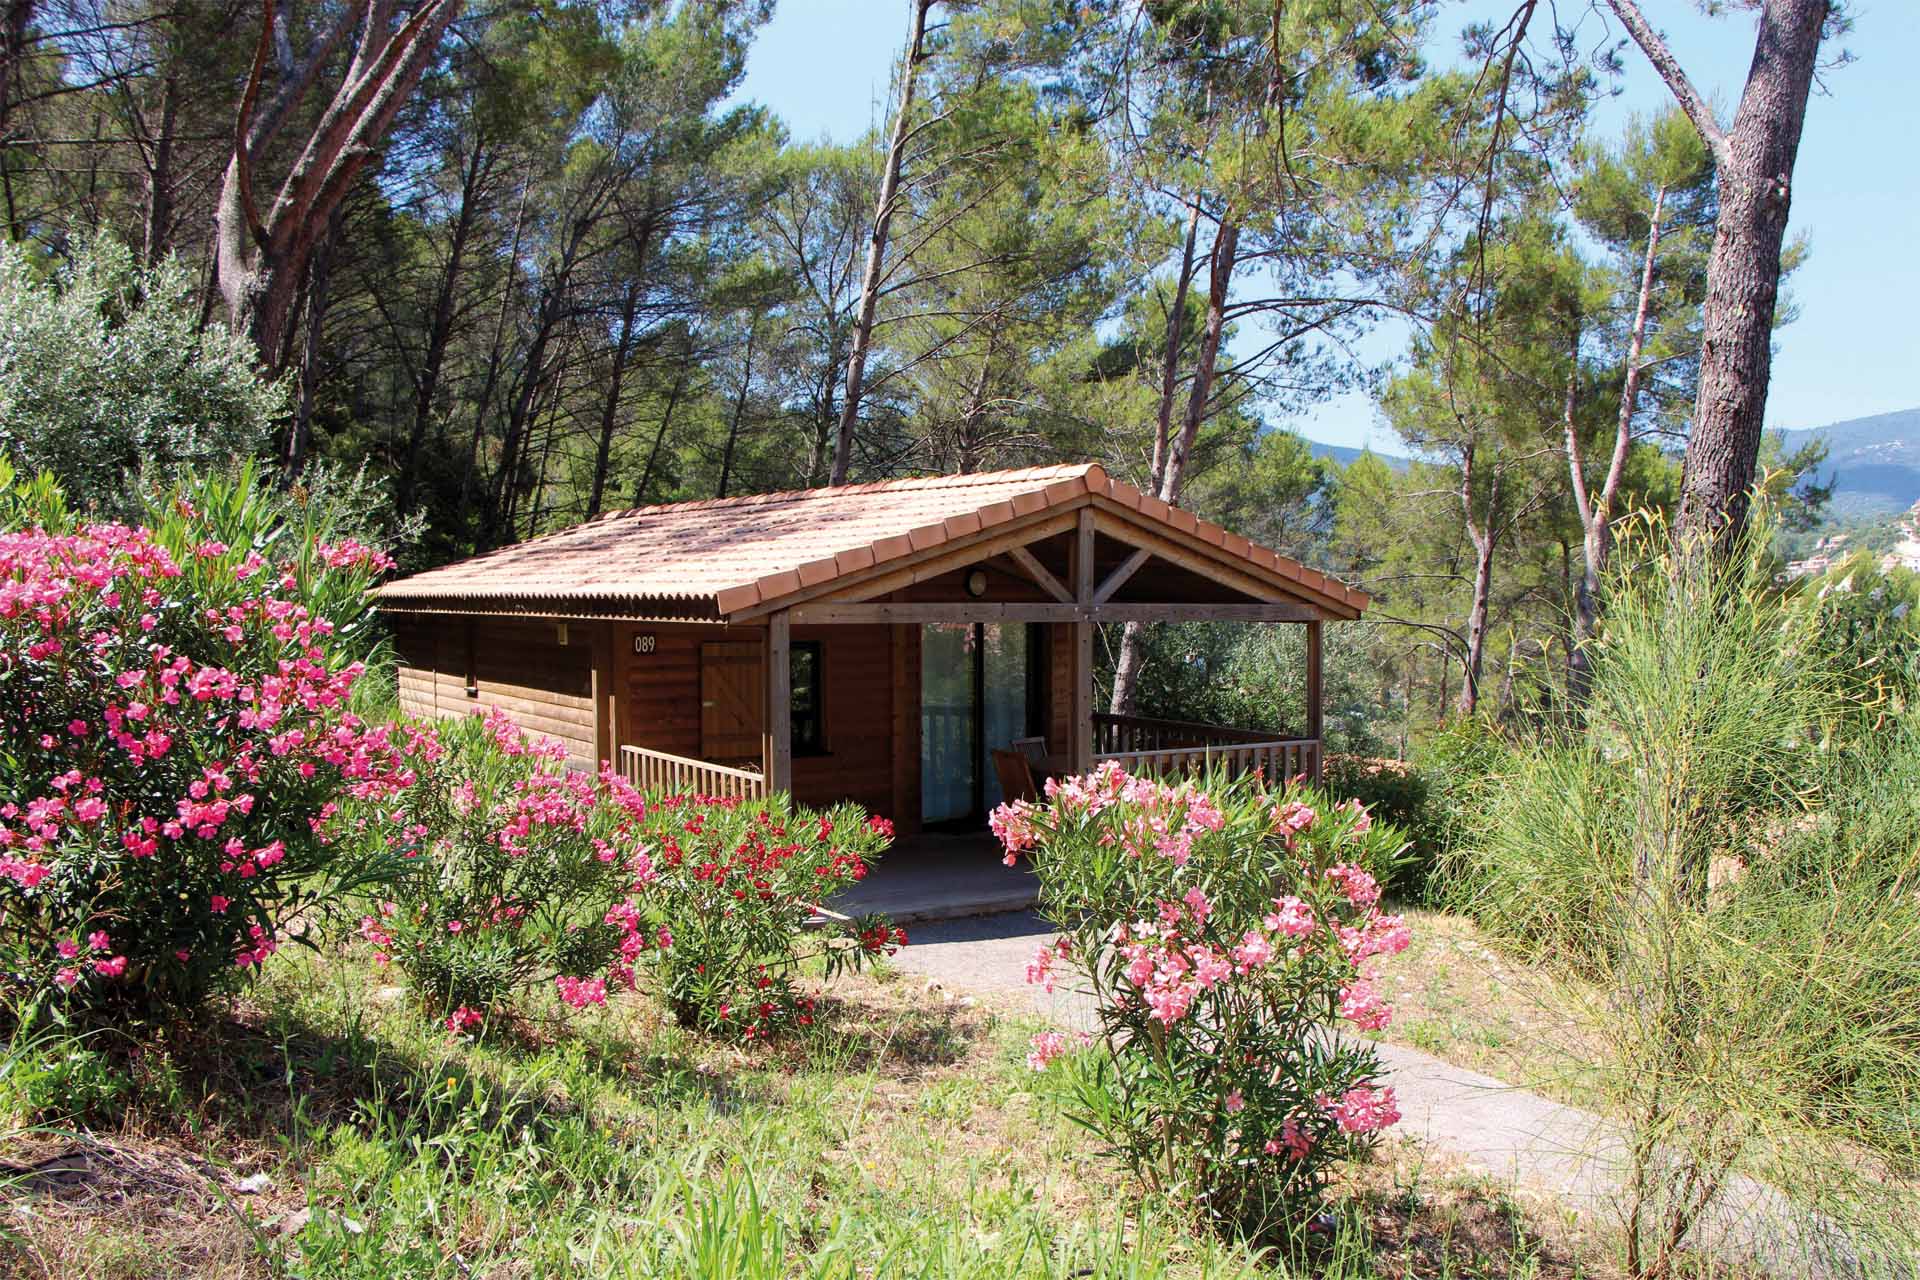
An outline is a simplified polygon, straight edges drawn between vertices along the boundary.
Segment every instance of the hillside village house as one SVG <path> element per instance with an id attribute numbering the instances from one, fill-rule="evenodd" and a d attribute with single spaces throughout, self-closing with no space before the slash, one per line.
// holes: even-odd
<path id="1" fill-rule="evenodd" d="M 808 805 L 852 799 L 910 833 L 929 825 L 978 823 L 1002 795 L 994 751 L 1021 750 L 1039 774 L 1085 771 L 1104 758 L 1160 773 L 1213 765 L 1275 777 L 1319 772 L 1323 623 L 1360 617 L 1364 594 L 1109 477 L 1095 464 L 893 481 L 631 509 L 385 585 L 379 596 L 399 648 L 401 706 L 415 716 L 453 716 L 497 706 L 529 732 L 559 738 L 581 769 L 609 759 L 638 785 L 752 796 L 783 788 Z M 1300 625 L 1307 629 L 1306 722 L 1286 737 L 1208 725 L 1096 713 L 1092 685 L 1094 623 L 1228 619 Z"/>

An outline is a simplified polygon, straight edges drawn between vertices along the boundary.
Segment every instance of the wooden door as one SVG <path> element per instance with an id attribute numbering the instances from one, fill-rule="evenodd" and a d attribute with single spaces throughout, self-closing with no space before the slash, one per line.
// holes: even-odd
<path id="1" fill-rule="evenodd" d="M 764 647 L 756 642 L 708 642 L 701 645 L 701 757 L 713 762 L 759 761 L 763 749 L 765 689 Z"/>

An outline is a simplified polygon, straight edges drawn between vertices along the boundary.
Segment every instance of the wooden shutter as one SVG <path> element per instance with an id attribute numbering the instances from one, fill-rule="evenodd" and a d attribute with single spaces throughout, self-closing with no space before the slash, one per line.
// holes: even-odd
<path id="1" fill-rule="evenodd" d="M 763 747 L 765 682 L 763 647 L 755 642 L 711 642 L 701 645 L 701 756 L 711 762 L 759 761 Z"/>

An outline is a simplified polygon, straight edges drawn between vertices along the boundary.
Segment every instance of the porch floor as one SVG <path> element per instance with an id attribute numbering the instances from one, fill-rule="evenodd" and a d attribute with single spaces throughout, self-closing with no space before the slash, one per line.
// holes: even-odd
<path id="1" fill-rule="evenodd" d="M 1037 901 L 1037 880 L 1024 865 L 1012 869 L 1004 865 L 1000 846 L 990 832 L 925 833 L 900 839 L 879 860 L 868 876 L 827 905 L 834 911 L 853 916 L 878 912 L 898 923 L 959 918 L 1019 910 L 1032 906 Z"/>

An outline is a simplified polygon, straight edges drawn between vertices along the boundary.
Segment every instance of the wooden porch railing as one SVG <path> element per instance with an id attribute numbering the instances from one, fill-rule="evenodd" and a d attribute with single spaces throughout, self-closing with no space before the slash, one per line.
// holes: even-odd
<path id="1" fill-rule="evenodd" d="M 1103 714 L 1093 716 L 1095 761 L 1116 760 L 1130 772 L 1170 776 L 1190 776 L 1216 769 L 1237 777 L 1257 772 L 1274 784 L 1300 775 L 1318 779 L 1321 762 L 1321 742 L 1313 738 L 1279 738 L 1257 731 L 1192 722 Z"/>
<path id="2" fill-rule="evenodd" d="M 765 796 L 765 779 L 759 770 L 735 767 L 634 746 L 621 746 L 621 773 L 638 790 L 758 799 Z"/>

